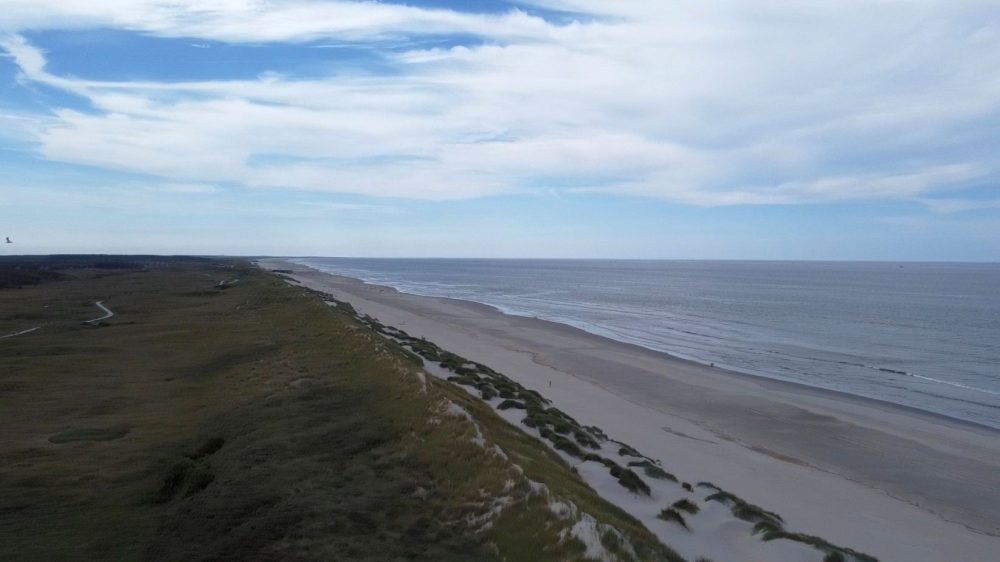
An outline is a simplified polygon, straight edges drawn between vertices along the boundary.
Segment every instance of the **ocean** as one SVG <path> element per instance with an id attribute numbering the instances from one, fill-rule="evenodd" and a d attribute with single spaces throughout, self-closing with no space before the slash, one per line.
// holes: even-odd
<path id="1" fill-rule="evenodd" d="M 504 312 L 565 323 L 596 334 L 716 366 L 900 404 L 1000 429 L 1000 264 L 932 263 L 590 260 L 421 259 L 301 258 L 294 261 L 328 272 L 391 287 L 412 294 L 468 300 L 491 305 Z"/>

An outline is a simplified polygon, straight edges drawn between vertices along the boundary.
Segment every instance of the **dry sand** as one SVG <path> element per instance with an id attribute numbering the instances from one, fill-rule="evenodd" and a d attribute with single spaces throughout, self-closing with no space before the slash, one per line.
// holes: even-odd
<path id="1" fill-rule="evenodd" d="M 330 293 L 383 322 L 493 368 L 556 401 L 559 407 L 582 423 L 601 427 L 610 435 L 664 461 L 664 467 L 689 481 L 707 480 L 784 516 L 793 530 L 819 535 L 834 543 L 864 551 L 886 561 L 900 560 L 981 561 L 1000 560 L 1000 432 L 890 404 L 712 368 L 544 320 L 506 315 L 489 306 L 457 300 L 415 296 L 280 260 L 263 260 L 264 267 L 294 270 L 294 277 L 307 286 Z"/>

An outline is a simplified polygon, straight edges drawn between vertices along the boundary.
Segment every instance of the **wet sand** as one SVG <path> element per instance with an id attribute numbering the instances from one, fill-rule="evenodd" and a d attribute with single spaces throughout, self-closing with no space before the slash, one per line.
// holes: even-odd
<path id="1" fill-rule="evenodd" d="M 415 296 L 349 278 L 333 276 L 287 261 L 264 260 L 263 267 L 290 269 L 302 284 L 350 302 L 360 311 L 459 354 L 485 364 L 558 401 L 560 407 L 583 423 L 594 425 L 664 461 L 666 468 L 693 481 L 708 480 L 787 517 L 799 529 L 889 560 L 993 560 L 1000 548 L 1000 431 L 878 401 L 722 370 L 602 337 L 558 323 L 503 314 L 492 307 L 465 301 Z"/>

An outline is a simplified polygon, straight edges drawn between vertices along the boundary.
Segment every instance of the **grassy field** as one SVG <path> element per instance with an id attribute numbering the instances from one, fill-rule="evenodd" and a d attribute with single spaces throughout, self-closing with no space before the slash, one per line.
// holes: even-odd
<path id="1" fill-rule="evenodd" d="M 80 262 L 65 270 L 49 263 L 40 284 L 0 290 L 0 336 L 38 327 L 36 331 L 0 340 L 0 560 L 221 560 L 571 560 L 604 554 L 620 559 L 679 560 L 635 520 L 597 497 L 556 454 L 496 416 L 489 407 L 452 384 L 418 376 L 417 360 L 316 296 L 241 262 L 138 259 L 140 267 Z M 115 312 L 115 316 L 94 325 L 82 322 L 102 315 L 97 300 Z"/>

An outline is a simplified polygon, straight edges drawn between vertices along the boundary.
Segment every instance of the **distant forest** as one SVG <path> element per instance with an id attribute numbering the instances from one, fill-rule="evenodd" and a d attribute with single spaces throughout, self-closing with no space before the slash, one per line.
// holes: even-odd
<path id="1" fill-rule="evenodd" d="M 207 259 L 187 256 L 113 255 L 44 255 L 40 256 L 0 256 L 0 289 L 13 289 L 67 278 L 65 271 L 77 269 L 132 270 L 181 261 L 203 261 Z"/>

